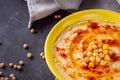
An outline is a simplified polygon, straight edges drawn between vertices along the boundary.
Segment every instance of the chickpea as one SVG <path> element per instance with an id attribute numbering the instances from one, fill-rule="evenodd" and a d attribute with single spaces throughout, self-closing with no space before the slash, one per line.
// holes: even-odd
<path id="1" fill-rule="evenodd" d="M 92 47 L 88 47 L 88 51 L 92 51 L 93 50 Z"/>
<path id="2" fill-rule="evenodd" d="M 28 53 L 27 56 L 28 58 L 32 58 L 33 57 L 32 53 Z"/>
<path id="3" fill-rule="evenodd" d="M 112 62 L 107 61 L 106 66 L 109 66 L 111 63 Z"/>
<path id="4" fill-rule="evenodd" d="M 53 61 L 58 62 L 58 59 L 56 58 L 53 59 L 55 60 Z"/>
<path id="5" fill-rule="evenodd" d="M 95 62 L 95 56 L 94 58 L 93 56 L 89 58 L 91 60 L 89 61 Z"/>
<path id="6" fill-rule="evenodd" d="M 5 76 L 4 80 L 8 80 L 7 76 L 6 78 Z"/>
<path id="7" fill-rule="evenodd" d="M 87 52 L 87 56 L 89 57 L 92 56 L 92 52 Z"/>
<path id="8" fill-rule="evenodd" d="M 102 60 L 100 62 L 100 66 L 106 66 L 107 62 L 108 61 Z"/>
<path id="9" fill-rule="evenodd" d="M 103 44 L 103 49 L 109 49 L 109 46 L 105 44 L 104 46 Z"/>
<path id="10" fill-rule="evenodd" d="M 57 19 L 58 17 L 59 16 L 55 15 L 54 18 Z"/>
<path id="11" fill-rule="evenodd" d="M 41 58 L 44 54 L 42 51 L 40 54 Z"/>
<path id="12" fill-rule="evenodd" d="M 109 55 L 113 55 L 113 51 L 111 49 L 108 51 Z"/>
<path id="13" fill-rule="evenodd" d="M 45 55 L 44 56 L 43 54 L 42 59 L 45 59 Z"/>
<path id="14" fill-rule="evenodd" d="M 29 48 L 28 47 L 28 44 L 24 44 L 23 47 L 25 49 Z"/>
<path id="15" fill-rule="evenodd" d="M 110 61 L 110 56 L 109 55 L 105 55 L 104 60 L 108 61 L 109 59 Z"/>
<path id="16" fill-rule="evenodd" d="M 9 63 L 9 66 L 12 67 L 15 65 L 13 63 Z"/>
<path id="17" fill-rule="evenodd" d="M 35 33 L 36 32 L 35 29 L 32 28 L 30 31 L 32 32 L 30 33 Z"/>
<path id="18" fill-rule="evenodd" d="M 98 56 L 98 52 L 94 52 L 93 55 L 94 56 Z"/>
<path id="19" fill-rule="evenodd" d="M 0 76 L 4 75 L 3 74 L 2 70 L 1 72 L 0 70 Z"/>
<path id="20" fill-rule="evenodd" d="M 89 62 L 89 58 L 87 57 L 85 57 L 84 62 L 88 63 Z"/>
<path id="21" fill-rule="evenodd" d="M 20 66 L 21 65 L 24 65 L 24 61 L 20 60 L 22 61 L 19 61 Z"/>
<path id="22" fill-rule="evenodd" d="M 98 64 L 101 60 L 102 59 L 98 56 L 96 56 L 96 61 Z"/>
<path id="23" fill-rule="evenodd" d="M 100 58 L 103 58 L 105 56 L 103 55 L 105 54 L 101 53 L 99 54 Z"/>
<path id="24" fill-rule="evenodd" d="M 98 54 L 98 50 L 96 49 L 92 52 L 97 52 Z"/>
<path id="25" fill-rule="evenodd" d="M 103 50 L 103 54 L 108 54 L 108 50 Z"/>
<path id="26" fill-rule="evenodd" d="M 60 20 L 61 16 L 62 15 L 57 15 L 57 19 L 58 17 Z"/>
<path id="27" fill-rule="evenodd" d="M 87 63 L 83 62 L 81 62 L 80 65 L 82 67 L 86 67 L 87 65 Z"/>
<path id="28" fill-rule="evenodd" d="M 103 50 L 104 49 L 100 48 L 99 47 L 98 52 L 103 52 Z"/>
<path id="29" fill-rule="evenodd" d="M 90 62 L 89 65 L 89 67 L 94 67 L 94 62 Z"/>
<path id="30" fill-rule="evenodd" d="M 5 64 L 4 63 L 0 63 L 0 67 L 3 68 L 5 68 Z"/>
<path id="31" fill-rule="evenodd" d="M 95 45 L 95 42 L 91 42 L 90 45 Z"/>
<path id="32" fill-rule="evenodd" d="M 14 65 L 14 69 L 17 69 L 17 65 Z"/>
<path id="33" fill-rule="evenodd" d="M 14 74 L 10 74 L 10 78 L 14 77 L 15 75 Z"/>
<path id="34" fill-rule="evenodd" d="M 98 48 L 97 45 L 92 45 L 93 50 L 94 49 L 97 49 Z"/>
<path id="35" fill-rule="evenodd" d="M 98 66 L 99 64 L 99 62 L 95 62 L 95 65 Z"/>
<path id="36" fill-rule="evenodd" d="M 21 70 L 22 68 L 21 64 L 20 66 L 19 64 L 17 67 L 18 70 Z"/>
<path id="37" fill-rule="evenodd" d="M 87 51 L 86 51 L 82 54 L 87 55 Z"/>
<path id="38" fill-rule="evenodd" d="M 4 80 L 4 77 L 1 77 L 0 80 Z"/>
<path id="39" fill-rule="evenodd" d="M 102 48 L 103 46 L 103 44 L 99 43 L 98 46 L 98 48 Z"/>
<path id="40" fill-rule="evenodd" d="M 11 80 L 17 80 L 15 76 L 11 78 L 13 79 Z"/>

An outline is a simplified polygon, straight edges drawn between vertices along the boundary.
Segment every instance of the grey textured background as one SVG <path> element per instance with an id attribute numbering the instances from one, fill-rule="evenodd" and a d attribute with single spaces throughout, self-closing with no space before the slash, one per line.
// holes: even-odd
<path id="1" fill-rule="evenodd" d="M 63 11 L 61 10 L 41 20 L 39 20 L 33 23 L 33 27 L 35 28 L 37 32 L 36 34 L 32 34 L 28 28 L 27 27 L 28 22 L 29 18 L 29 15 L 26 3 L 24 0 L 0 0 L 0 40 L 2 43 L 0 46 L 0 63 L 3 62 L 6 64 L 6 68 L 5 69 L 1 69 L 0 67 L 0 71 L 4 71 L 3 72 L 6 77 L 9 77 L 9 74 L 14 73 L 16 76 L 18 80 L 54 80 L 54 77 L 48 68 L 48 67 L 45 61 L 40 58 L 39 55 L 41 51 L 44 51 L 44 46 L 45 40 L 50 30 L 60 19 L 54 19 L 54 15 L 57 14 L 61 14 L 62 16 L 62 18 L 70 14 L 69 12 Z M 116 1 L 114 0 L 83 0 L 83 1 L 80 7 L 80 10 L 89 9 L 108 9 L 120 12 L 120 7 Z M 12 62 L 17 65 L 19 60 L 23 60 L 25 61 L 25 65 L 24 66 L 23 71 L 14 70 L 14 69 L 8 67 L 8 65 L 11 61 Z M 26 58 L 27 51 L 33 53 L 34 58 L 32 59 L 30 59 Z M 23 49 L 22 47 L 24 43 L 25 43 L 29 44 L 30 48 L 27 50 Z"/>

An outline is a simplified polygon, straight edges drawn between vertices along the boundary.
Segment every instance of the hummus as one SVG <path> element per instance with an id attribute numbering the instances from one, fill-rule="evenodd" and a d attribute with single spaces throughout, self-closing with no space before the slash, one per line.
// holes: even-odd
<path id="1" fill-rule="evenodd" d="M 82 22 L 78 22 L 72 25 L 71 25 L 62 32 L 58 37 L 58 38 L 55 43 L 53 50 L 54 55 L 54 59 L 56 66 L 60 72 L 66 79 L 67 80 L 120 80 L 120 29 L 119 25 L 106 22 L 102 21 L 84 21 Z"/>

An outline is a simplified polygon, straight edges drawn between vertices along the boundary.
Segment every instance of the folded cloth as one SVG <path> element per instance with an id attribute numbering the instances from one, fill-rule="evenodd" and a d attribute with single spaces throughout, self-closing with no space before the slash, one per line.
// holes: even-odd
<path id="1" fill-rule="evenodd" d="M 31 28 L 33 21 L 43 18 L 51 14 L 60 9 L 62 9 L 70 11 L 74 11 L 79 9 L 80 3 L 83 1 L 81 0 L 27 0 L 28 10 L 29 10 L 30 18 L 28 26 L 28 28 Z"/>
<path id="2" fill-rule="evenodd" d="M 45 17 L 51 14 L 60 9 L 61 9 L 69 11 L 74 11 L 74 12 L 80 9 L 79 8 L 79 7 L 82 1 L 83 0 L 24 0 L 27 1 L 28 8 L 30 16 L 30 19 L 28 24 L 28 28 L 31 28 L 32 26 L 33 21 L 44 18 Z M 116 0 L 117 1 L 120 5 L 120 0 Z"/>
<path id="3" fill-rule="evenodd" d="M 119 4 L 120 4 L 120 0 L 116 0 Z"/>

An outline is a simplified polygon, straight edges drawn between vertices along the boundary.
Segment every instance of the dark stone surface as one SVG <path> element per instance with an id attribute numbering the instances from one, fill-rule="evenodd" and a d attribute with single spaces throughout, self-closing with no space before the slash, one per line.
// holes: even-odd
<path id="1" fill-rule="evenodd" d="M 0 63 L 3 62 L 6 64 L 6 68 L 5 69 L 1 69 L 0 67 L 0 71 L 3 71 L 4 75 L 5 76 L 9 77 L 10 74 L 13 73 L 15 74 L 18 80 L 54 80 L 54 77 L 48 68 L 48 67 L 45 61 L 41 59 L 39 55 L 40 53 L 40 52 L 44 51 L 44 46 L 45 40 L 50 30 L 60 19 L 54 19 L 54 15 L 57 14 L 61 14 L 63 18 L 71 13 L 66 12 L 61 10 L 41 20 L 39 20 L 33 23 L 33 27 L 35 28 L 37 32 L 36 34 L 32 34 L 28 28 L 27 27 L 28 22 L 29 18 L 29 15 L 26 3 L 24 0 L 0 0 Z M 114 0 L 84 0 L 81 5 L 80 8 L 80 10 L 86 9 L 97 8 L 101 8 L 108 9 L 116 11 L 120 11 L 120 7 L 116 1 Z M 14 70 L 14 69 L 9 67 L 8 65 L 11 61 L 12 62 L 17 65 L 19 60 L 24 60 L 25 62 L 25 64 L 22 71 Z M 26 57 L 27 53 L 28 52 L 34 53 L 33 54 L 33 59 L 29 59 Z M 23 47 L 22 47 L 24 43 L 26 43 L 31 47 L 27 50 L 23 49 Z"/>

